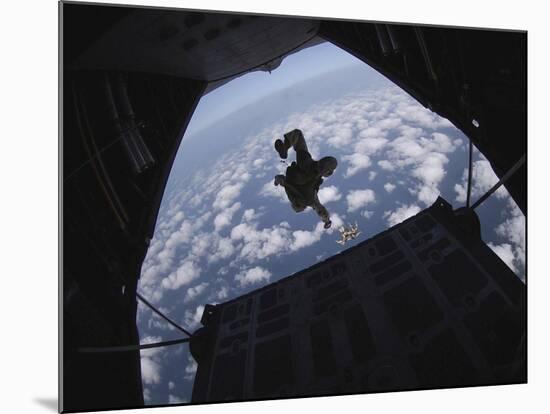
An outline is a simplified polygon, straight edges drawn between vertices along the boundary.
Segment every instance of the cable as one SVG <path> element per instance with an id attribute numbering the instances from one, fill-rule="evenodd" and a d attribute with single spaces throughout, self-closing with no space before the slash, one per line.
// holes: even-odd
<path id="1" fill-rule="evenodd" d="M 473 171 L 473 142 L 470 138 L 469 149 L 469 164 L 468 177 L 467 194 L 466 207 L 468 208 L 470 207 L 471 191 L 471 187 Z"/>
<path id="2" fill-rule="evenodd" d="M 136 291 L 136 295 L 139 300 L 151 309 L 151 310 L 164 319 L 170 324 L 177 329 L 184 333 L 190 337 L 193 335 L 175 322 L 169 318 L 161 312 L 153 305 L 150 303 L 141 295 Z"/>
<path id="3" fill-rule="evenodd" d="M 154 343 L 116 346 L 102 347 L 86 347 L 78 348 L 77 351 L 81 353 L 99 353 L 122 352 L 139 350 L 179 344 L 189 342 L 192 336 L 192 334 L 180 326 L 161 312 L 153 305 L 146 300 L 143 296 L 136 292 L 136 297 L 152 310 L 154 312 L 164 319 L 174 327 L 186 334 L 189 337 L 179 339 Z"/>
<path id="4" fill-rule="evenodd" d="M 189 342 L 190 338 L 182 338 L 180 339 L 146 344 L 128 345 L 104 347 L 86 347 L 78 348 L 78 352 L 83 353 L 99 353 L 122 352 L 131 351 L 174 345 Z"/>
<path id="5" fill-rule="evenodd" d="M 503 184 L 524 164 L 526 157 L 525 153 L 502 177 L 496 184 L 481 197 L 471 206 L 472 210 L 476 208 L 481 204 L 489 197 Z"/>

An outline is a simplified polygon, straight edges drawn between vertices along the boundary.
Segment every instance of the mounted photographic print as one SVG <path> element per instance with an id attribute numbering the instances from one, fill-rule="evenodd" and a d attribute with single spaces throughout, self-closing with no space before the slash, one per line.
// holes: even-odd
<path id="1" fill-rule="evenodd" d="M 179 405 L 215 403 L 526 383 L 526 260 L 527 32 L 317 18 L 62 2 L 60 6 L 62 253 L 60 284 L 60 409 L 65 412 Z"/>

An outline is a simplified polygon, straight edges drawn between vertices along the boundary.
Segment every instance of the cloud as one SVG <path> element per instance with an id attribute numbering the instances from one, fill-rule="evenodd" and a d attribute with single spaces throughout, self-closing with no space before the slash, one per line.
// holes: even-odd
<path id="1" fill-rule="evenodd" d="M 373 211 L 365 210 L 361 212 L 361 215 L 367 219 L 369 219 L 373 216 L 374 212 Z"/>
<path id="2" fill-rule="evenodd" d="M 422 202 L 427 206 L 431 205 L 439 197 L 440 193 L 436 185 L 423 185 L 419 186 L 416 192 L 418 200 Z"/>
<path id="3" fill-rule="evenodd" d="M 141 357 L 141 367 L 142 381 L 146 384 L 156 384 L 160 383 L 160 377 L 161 365 L 153 360 L 148 358 Z"/>
<path id="4" fill-rule="evenodd" d="M 166 281 L 163 288 L 162 281 L 174 273 L 174 264 L 175 260 L 180 254 L 182 248 L 190 243 L 195 236 L 195 233 L 211 218 L 211 213 L 208 212 L 197 217 L 193 215 L 182 221 L 178 229 L 163 236 L 161 232 L 156 232 L 143 264 L 140 279 L 140 288 L 145 295 L 154 303 L 158 303 L 162 297 L 165 289 L 169 286 Z"/>
<path id="5" fill-rule="evenodd" d="M 215 293 L 215 297 L 220 300 L 223 300 L 227 298 L 229 289 L 225 286 L 223 286 Z"/>
<path id="6" fill-rule="evenodd" d="M 337 187 L 333 185 L 333 186 L 322 187 L 319 191 L 318 194 L 319 201 L 323 204 L 329 203 L 330 202 L 337 201 L 341 199 L 341 195 Z"/>
<path id="7" fill-rule="evenodd" d="M 383 169 L 387 171 L 394 171 L 395 169 L 394 165 L 389 161 L 387 160 L 379 160 L 377 164 Z"/>
<path id="8" fill-rule="evenodd" d="M 299 250 L 302 248 L 307 247 L 317 242 L 321 239 L 322 234 L 323 224 L 319 222 L 316 229 L 317 230 L 312 232 L 310 231 L 297 230 L 292 233 L 294 240 L 290 246 L 290 250 L 295 251 Z"/>
<path id="9" fill-rule="evenodd" d="M 167 322 L 154 312 L 150 311 L 149 314 L 150 316 L 147 322 L 147 327 L 150 329 L 154 328 L 155 329 L 167 331 L 173 331 L 175 328 Z M 170 314 L 169 310 L 161 306 L 159 309 L 163 314 Z"/>
<path id="10" fill-rule="evenodd" d="M 179 397 L 172 394 L 169 394 L 168 404 L 179 404 L 188 403 L 188 400 Z"/>
<path id="11" fill-rule="evenodd" d="M 382 217 L 386 218 L 389 227 L 391 227 L 402 222 L 408 218 L 413 216 L 420 212 L 421 210 L 419 206 L 412 204 L 410 205 L 403 205 L 399 207 L 394 211 L 385 211 Z"/>
<path id="12" fill-rule="evenodd" d="M 259 194 L 264 197 L 273 197 L 279 199 L 280 202 L 285 203 L 289 203 L 288 198 L 283 187 L 274 185 L 274 179 L 271 180 L 264 184 Z"/>
<path id="13" fill-rule="evenodd" d="M 395 112 L 401 119 L 420 126 L 431 129 L 437 129 L 445 127 L 452 127 L 452 124 L 447 120 L 430 111 L 429 109 L 424 108 L 410 98 L 408 99 L 404 99 L 399 102 Z"/>
<path id="14" fill-rule="evenodd" d="M 515 203 L 512 198 L 508 196 L 508 208 L 505 220 L 495 228 L 495 233 L 503 239 L 511 246 L 514 255 L 513 266 L 510 266 L 511 269 L 515 269 L 516 274 L 523 280 L 524 279 L 526 250 L 525 229 L 525 218 L 520 210 Z"/>
<path id="15" fill-rule="evenodd" d="M 349 192 L 346 198 L 348 205 L 348 212 L 352 212 L 366 206 L 371 203 L 375 201 L 375 194 L 373 190 L 369 189 L 363 190 L 353 190 Z"/>
<path id="16" fill-rule="evenodd" d="M 281 253 L 285 251 L 290 241 L 290 233 L 288 229 L 283 226 L 277 225 L 259 230 L 257 229 L 258 223 L 241 223 L 232 229 L 230 238 L 234 241 L 239 241 L 244 242 L 238 256 L 246 259 L 251 263 L 259 259 L 263 259 L 272 255 Z"/>
<path id="17" fill-rule="evenodd" d="M 184 217 L 185 216 L 183 212 L 181 211 L 177 211 L 174 215 L 170 217 L 166 220 L 161 220 L 159 223 L 158 228 L 162 230 L 170 230 L 174 228 Z"/>
<path id="18" fill-rule="evenodd" d="M 370 171 L 368 176 L 369 180 L 370 181 L 375 180 L 373 179 L 377 176 L 377 172 L 375 171 Z"/>
<path id="19" fill-rule="evenodd" d="M 372 126 L 365 129 L 360 132 L 359 137 L 362 138 L 374 140 L 372 142 L 376 142 L 375 140 L 379 140 L 384 139 L 380 137 L 385 135 L 385 132 L 383 128 L 376 127 Z M 382 145 L 384 144 L 380 144 L 378 145 Z"/>
<path id="20" fill-rule="evenodd" d="M 230 237 L 219 237 L 214 239 L 209 247 L 214 247 L 210 254 L 207 258 L 208 263 L 213 263 L 217 261 L 231 257 L 234 253 L 236 249 L 235 248 Z"/>
<path id="21" fill-rule="evenodd" d="M 359 140 L 354 147 L 354 152 L 367 155 L 373 155 L 380 151 L 389 142 L 388 139 L 378 136 L 374 136 L 368 137 L 364 130 L 360 135 L 360 137 L 367 137 Z M 374 135 L 377 132 L 373 132 Z"/>
<path id="22" fill-rule="evenodd" d="M 213 208 L 221 210 L 227 208 L 240 194 L 243 187 L 243 183 L 239 183 L 227 185 L 220 190 L 218 194 L 217 194 L 213 203 Z"/>
<path id="23" fill-rule="evenodd" d="M 259 266 L 246 270 L 242 271 L 235 276 L 235 280 L 239 282 L 240 286 L 243 287 L 249 285 L 256 284 L 262 282 L 268 282 L 271 276 L 271 272 Z"/>
<path id="24" fill-rule="evenodd" d="M 494 172 L 489 162 L 484 159 L 473 161 L 472 178 L 472 186 L 471 191 L 472 201 L 480 197 L 496 184 L 499 180 L 497 176 Z M 466 167 L 463 172 L 461 184 L 455 184 L 454 189 L 457 194 L 456 200 L 461 203 L 466 203 L 468 169 Z M 504 186 L 502 186 L 493 194 L 498 198 L 504 198 L 508 196 L 508 192 Z"/>
<path id="25" fill-rule="evenodd" d="M 188 310 L 185 311 L 184 316 L 184 323 L 183 325 L 189 329 L 193 329 L 197 328 L 201 321 L 204 310 L 204 305 L 198 305 L 195 309 L 194 311 Z"/>
<path id="26" fill-rule="evenodd" d="M 367 169 L 371 164 L 369 156 L 362 154 L 358 153 L 354 153 L 354 154 L 342 157 L 343 161 L 348 161 L 350 165 L 347 169 L 344 175 L 345 178 L 348 178 L 354 175 L 358 172 L 362 170 Z"/>
<path id="27" fill-rule="evenodd" d="M 140 349 L 142 382 L 148 385 L 161 383 L 162 359 L 162 354 L 165 350 L 161 348 Z M 162 338 L 158 336 L 146 336 L 140 340 L 140 344 L 148 344 L 162 341 Z"/>
<path id="28" fill-rule="evenodd" d="M 194 379 L 198 366 L 197 362 L 195 361 L 191 355 L 189 355 L 188 358 L 188 362 L 185 368 L 185 373 L 184 378 L 187 380 L 191 381 Z"/>
<path id="29" fill-rule="evenodd" d="M 165 289 L 169 289 L 174 290 L 179 288 L 184 285 L 188 284 L 200 276 L 201 272 L 200 268 L 195 261 L 191 260 L 186 260 L 180 265 L 176 271 L 172 273 L 167 277 L 162 280 L 162 287 Z"/>
<path id="30" fill-rule="evenodd" d="M 250 222 L 258 218 L 259 216 L 255 211 L 255 209 L 247 209 L 243 214 L 242 219 L 247 222 Z"/>
<path id="31" fill-rule="evenodd" d="M 188 287 L 186 294 L 184 298 L 184 303 L 194 300 L 197 297 L 202 294 L 209 285 L 209 283 L 208 282 L 204 282 L 197 285 L 193 287 L 189 288 Z"/>
<path id="32" fill-rule="evenodd" d="M 496 245 L 490 242 L 489 241 L 488 245 L 511 270 L 516 273 L 518 271 L 514 263 L 516 259 L 511 245 L 507 243 L 499 244 L 501 245 Z"/>
<path id="33" fill-rule="evenodd" d="M 151 392 L 150 388 L 144 387 L 143 388 L 143 395 L 145 403 L 149 403 L 151 400 Z"/>
<path id="34" fill-rule="evenodd" d="M 393 184 L 388 182 L 389 183 L 384 184 L 384 188 L 386 191 L 386 192 L 390 193 L 397 187 Z"/>
<path id="35" fill-rule="evenodd" d="M 435 132 L 426 137 L 423 130 L 402 125 L 399 129 L 401 134 L 389 144 L 391 149 L 385 154 L 390 160 L 383 160 L 378 163 L 382 168 L 390 171 L 401 170 L 405 172 L 409 172 L 410 176 L 418 180 L 410 190 L 413 194 L 417 195 L 418 200 L 427 205 L 431 205 L 440 193 L 438 186 L 446 175 L 445 165 L 450 161 L 445 154 L 455 151 L 456 147 L 447 135 Z"/>
<path id="36" fill-rule="evenodd" d="M 231 224 L 232 218 L 235 212 L 241 208 L 241 202 L 235 202 L 231 207 L 227 208 L 221 212 L 215 217 L 214 222 L 215 231 L 218 232 L 223 228 Z"/>
<path id="37" fill-rule="evenodd" d="M 327 143 L 332 146 L 337 148 L 341 148 L 345 147 L 350 144 L 353 136 L 353 132 L 350 128 L 342 127 L 337 128 L 333 128 L 331 136 L 327 139 Z"/>
<path id="38" fill-rule="evenodd" d="M 449 160 L 444 154 L 431 152 L 424 155 L 423 158 L 416 166 L 413 170 L 413 176 L 420 179 L 422 181 L 427 185 L 431 186 L 436 185 L 441 182 L 446 173 L 444 167 L 444 166 Z"/>

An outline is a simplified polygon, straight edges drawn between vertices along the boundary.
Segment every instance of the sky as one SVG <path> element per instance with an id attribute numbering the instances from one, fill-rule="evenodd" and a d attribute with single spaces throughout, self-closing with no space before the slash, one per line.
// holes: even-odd
<path id="1" fill-rule="evenodd" d="M 202 99 L 177 154 L 160 209 L 154 236 L 142 268 L 139 287 L 141 293 L 170 317 L 189 330 L 198 329 L 205 304 L 221 303 L 289 275 L 341 251 L 337 230 L 342 224 L 358 222 L 361 236 L 344 247 L 349 247 L 371 237 L 428 207 L 441 195 L 456 208 L 464 205 L 467 174 L 467 139 L 451 123 L 425 108 L 399 88 L 353 57 L 329 44 L 322 44 L 289 57 L 271 74 L 248 74 L 218 89 Z M 273 186 L 273 176 L 284 172 L 288 164 L 280 161 L 273 148 L 273 141 L 294 128 L 302 129 L 313 159 L 332 154 L 339 160 L 338 169 L 322 185 L 318 197 L 331 213 L 333 227 L 327 231 L 312 209 L 297 214 L 291 209 L 282 188 Z M 196 365 L 185 345 L 142 351 L 142 377 L 146 404 L 182 403 L 190 401 Z M 501 188 L 477 210 L 482 224 L 482 237 L 501 259 L 522 279 L 525 271 L 525 220 L 505 189 Z M 138 309 L 138 326 L 142 343 L 178 338 L 178 332 L 140 305 Z M 498 180 L 486 159 L 475 150 L 472 195 L 474 202 Z M 215 122 L 205 123 L 206 114 L 211 114 Z"/>

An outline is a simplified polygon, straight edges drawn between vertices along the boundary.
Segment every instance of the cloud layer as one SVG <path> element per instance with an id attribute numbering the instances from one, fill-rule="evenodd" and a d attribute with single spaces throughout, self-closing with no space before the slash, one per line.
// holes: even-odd
<path id="1" fill-rule="evenodd" d="M 199 328 L 205 303 L 219 303 L 288 275 L 277 271 L 275 264 L 283 262 L 318 261 L 337 252 L 337 229 L 345 222 L 358 220 L 360 226 L 367 221 L 381 220 L 388 227 L 400 223 L 433 203 L 440 193 L 455 153 L 464 148 L 463 139 L 456 139 L 456 131 L 451 124 L 420 105 L 397 87 L 390 86 L 374 90 L 357 92 L 289 116 L 253 134 L 243 137 L 242 145 L 226 153 L 189 177 L 183 177 L 178 185 L 163 201 L 154 235 L 141 271 L 140 291 L 155 304 L 176 303 L 163 310 L 190 329 Z M 291 208 L 283 187 L 273 185 L 273 176 L 283 174 L 294 156 L 292 150 L 286 163 L 280 162 L 273 150 L 273 141 L 294 128 L 302 129 L 314 160 L 333 153 L 338 159 L 338 167 L 333 175 L 325 179 L 317 196 L 331 213 L 333 226 L 327 231 L 311 208 L 297 215 Z M 525 221 L 519 209 L 508 200 L 506 190 L 500 189 L 496 196 L 510 207 L 493 231 L 495 239 L 489 245 L 509 267 L 521 276 L 525 265 Z M 146 393 L 163 382 L 162 353 L 142 354 L 143 379 Z M 488 162 L 479 156 L 474 165 L 473 198 L 480 196 L 497 181 Z M 161 340 L 150 332 L 173 332 L 167 323 L 140 307 L 140 328 L 147 341 Z M 465 202 L 467 171 L 459 169 L 460 182 L 450 188 L 458 203 Z M 183 360 L 185 380 L 192 381 L 197 367 L 192 360 Z M 183 401 L 172 388 L 167 391 L 171 402 Z M 362 237 L 369 235 L 364 227 Z"/>

